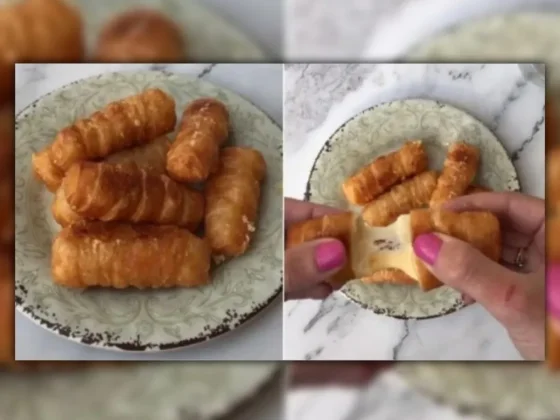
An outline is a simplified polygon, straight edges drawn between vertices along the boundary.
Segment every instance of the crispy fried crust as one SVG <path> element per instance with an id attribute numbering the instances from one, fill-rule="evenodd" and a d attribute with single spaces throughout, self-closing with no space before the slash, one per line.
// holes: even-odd
<path id="1" fill-rule="evenodd" d="M 199 238 L 188 231 L 174 226 L 135 225 L 95 222 L 81 222 L 64 228 L 55 239 L 52 246 L 52 276 L 55 283 L 62 286 L 80 288 L 96 286 L 118 288 L 134 287 L 143 288 L 194 287 L 209 283 L 210 251 L 206 241 Z"/>
<path id="2" fill-rule="evenodd" d="M 79 214 L 73 211 L 68 202 L 64 193 L 64 188 L 59 188 L 56 192 L 51 207 L 51 211 L 54 219 L 59 225 L 63 227 L 85 219 L 79 215 Z"/>
<path id="3" fill-rule="evenodd" d="M 34 172 L 38 179 L 42 180 L 50 191 L 54 192 L 59 187 L 65 172 L 76 162 L 103 158 L 113 153 L 149 142 L 173 130 L 176 123 L 175 102 L 171 96 L 159 89 L 149 89 L 141 93 L 112 103 L 88 118 L 79 120 L 72 125 L 61 130 L 57 135 L 53 143 L 32 157 Z"/>
<path id="4" fill-rule="evenodd" d="M 229 129 L 229 114 L 225 105 L 219 101 L 211 98 L 201 98 L 190 103 L 186 108 L 182 117 L 180 130 L 167 155 L 167 171 L 171 177 L 181 182 L 203 182 L 218 169 L 219 165 L 220 148 L 227 140 Z"/>
<path id="5" fill-rule="evenodd" d="M 360 205 L 368 203 L 385 192 L 391 187 L 409 177 L 417 174 L 426 170 L 428 166 L 428 159 L 423 147 L 421 141 L 410 141 L 398 150 L 385 156 L 380 157 L 361 169 L 343 183 L 342 188 L 347 200 L 351 203 Z"/>
<path id="6" fill-rule="evenodd" d="M 418 209 L 410 212 L 411 228 L 413 241 L 418 235 L 429 233 L 440 233 L 455 237 L 471 244 L 489 258 L 495 261 L 499 260 L 501 253 L 501 238 L 500 223 L 496 216 L 489 212 L 467 212 L 457 213 L 441 210 Z M 443 285 L 426 267 L 418 257 L 416 263 L 420 286 L 427 291 Z"/>
<path id="7" fill-rule="evenodd" d="M 417 285 L 418 282 L 400 269 L 392 268 L 387 269 L 379 270 L 366 277 L 362 277 L 360 280 L 365 283 L 368 284 L 382 283 L 386 284 L 388 283 L 392 284 L 407 285 Z"/>
<path id="8" fill-rule="evenodd" d="M 222 150 L 218 171 L 210 177 L 206 186 L 205 195 L 207 206 L 205 221 L 205 233 L 211 247 L 213 255 L 217 257 L 235 257 L 245 253 L 255 232 L 260 200 L 261 184 L 266 174 L 266 163 L 261 153 L 255 149 L 235 147 L 230 147 Z"/>
<path id="9" fill-rule="evenodd" d="M 547 207 L 551 214 L 556 214 L 560 209 L 560 147 L 552 149 L 547 153 L 547 163 L 546 168 L 547 172 L 546 193 L 546 199 Z"/>
<path id="10" fill-rule="evenodd" d="M 346 266 L 337 273 L 329 282 L 337 289 L 349 281 L 356 278 L 351 266 L 351 238 L 354 216 L 351 212 L 342 212 L 342 213 L 327 215 L 319 218 L 308 220 L 293 224 L 287 229 L 285 243 L 286 249 L 290 249 L 303 243 L 322 238 L 334 238 L 340 240 L 346 247 L 348 257 Z"/>
<path id="11" fill-rule="evenodd" d="M 428 205 L 432 194 L 436 186 L 438 177 L 437 172 L 433 171 L 426 171 L 400 184 L 395 186 L 366 206 L 362 212 L 362 216 L 365 222 L 371 226 L 386 226 L 392 223 L 401 215 L 409 213 L 412 209 L 424 207 Z"/>
<path id="12" fill-rule="evenodd" d="M 185 58 L 185 46 L 180 28 L 170 19 L 157 11 L 145 9 L 137 9 L 122 13 L 113 18 L 102 30 L 96 48 L 95 59 L 102 62 L 120 62 L 124 63 L 133 62 L 182 62 Z"/>
<path id="13" fill-rule="evenodd" d="M 83 40 L 83 25 L 79 11 L 69 5 L 67 1 L 61 0 L 23 0 L 10 5 L 0 6 L 0 61 L 9 63 L 24 62 L 77 62 L 83 59 L 85 47 Z"/>
<path id="14" fill-rule="evenodd" d="M 464 194 L 471 184 L 475 177 L 478 168 L 480 151 L 475 146 L 464 143 L 454 143 L 449 147 L 448 152 L 443 169 L 438 179 L 437 185 L 430 200 L 430 207 L 438 207 L 443 203 Z"/>
<path id="15" fill-rule="evenodd" d="M 166 135 L 144 145 L 129 149 L 124 150 L 113 154 L 107 157 L 104 161 L 107 163 L 123 165 L 130 165 L 142 169 L 146 169 L 154 172 L 165 173 L 166 167 L 166 156 L 170 146 L 170 142 Z"/>
<path id="16" fill-rule="evenodd" d="M 106 163 L 80 162 L 72 166 L 66 174 L 61 188 L 71 209 L 86 220 L 125 221 L 137 223 L 172 224 L 194 230 L 199 226 L 204 216 L 204 197 L 201 193 L 177 183 L 165 175 L 152 172 L 137 167 L 114 165 Z"/>

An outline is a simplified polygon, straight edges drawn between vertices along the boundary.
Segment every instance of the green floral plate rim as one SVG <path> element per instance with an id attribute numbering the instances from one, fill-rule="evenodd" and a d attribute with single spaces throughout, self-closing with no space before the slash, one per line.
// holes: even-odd
<path id="1" fill-rule="evenodd" d="M 281 193 L 276 193 L 276 185 L 282 183 L 282 159 L 281 126 L 252 103 L 233 91 L 184 74 L 177 74 L 164 71 L 137 71 L 106 73 L 75 81 L 45 94 L 21 110 L 16 117 L 16 278 L 15 302 L 17 310 L 35 323 L 51 332 L 80 344 L 117 351 L 156 352 L 176 349 L 204 342 L 232 331 L 254 318 L 279 296 L 282 290 L 281 249 L 282 238 L 281 219 Z M 136 92 L 152 86 L 170 90 L 177 102 L 177 112 L 194 97 L 213 96 L 225 102 L 231 112 L 235 145 L 251 145 L 262 151 L 268 166 L 267 179 L 262 187 L 260 220 L 262 228 L 258 229 L 251 248 L 245 255 L 213 269 L 220 274 L 220 281 L 214 280 L 211 285 L 196 289 L 178 289 L 171 291 L 81 291 L 64 289 L 54 285 L 47 285 L 44 279 L 50 272 L 50 254 L 36 244 L 23 243 L 22 236 L 31 235 L 33 241 L 38 238 L 30 225 L 26 204 L 28 196 L 39 197 L 38 201 L 45 201 L 46 190 L 32 177 L 30 169 L 30 153 L 52 139 L 58 130 L 82 114 L 87 115 L 102 105 L 127 95 L 107 91 L 108 98 L 88 108 L 87 101 L 96 101 L 97 90 L 102 91 L 103 83 L 116 85 L 119 92 L 119 88 Z M 185 321 L 183 325 L 159 323 L 148 314 L 127 325 L 101 325 L 95 321 L 82 325 L 80 319 L 75 320 L 65 311 L 64 304 L 75 302 L 95 303 L 94 293 L 100 294 L 110 301 L 108 307 L 120 309 L 120 302 L 137 297 L 142 310 L 156 303 L 158 294 L 181 294 L 194 302 L 199 289 L 208 295 L 220 285 L 223 297 L 228 298 L 228 290 L 235 290 L 235 286 L 228 285 L 224 280 L 241 273 L 248 279 L 250 270 L 254 271 L 246 297 L 232 293 L 240 299 L 220 308 L 220 295 L 216 299 L 222 318 L 213 313 L 205 320 L 200 321 L 193 327 Z M 67 101 L 81 97 L 75 93 L 97 83 L 101 86 L 68 113 L 73 115 L 56 115 L 55 107 L 47 107 L 62 96 Z M 39 238 L 43 235 L 43 245 L 52 240 L 54 223 L 47 205 L 43 205 L 33 217 L 40 227 Z M 46 129 L 40 129 L 41 123 L 33 125 L 33 130 L 42 139 L 36 140 L 23 140 L 28 132 L 21 133 L 40 112 L 47 112 Z M 44 305 L 37 290 L 50 290 L 58 289 L 51 296 L 63 296 L 62 303 L 52 306 Z M 260 253 L 262 258 L 260 268 L 251 268 L 251 263 L 258 259 Z M 87 307 L 85 313 L 77 314 L 88 319 Z M 195 90 L 194 96 L 189 95 L 188 88 Z M 160 302 L 160 309 L 165 310 L 166 304 Z"/>
<path id="2" fill-rule="evenodd" d="M 397 148 L 406 139 L 419 138 L 424 140 L 431 163 L 436 158 L 440 166 L 446 151 L 441 147 L 446 143 L 436 138 L 444 133 L 455 133 L 460 127 L 461 140 L 475 143 L 482 149 L 490 149 L 497 154 L 500 165 L 488 170 L 488 163 L 477 175 L 477 182 L 499 191 L 521 191 L 516 170 L 508 153 L 492 131 L 481 122 L 466 112 L 454 106 L 435 100 L 420 98 L 410 98 L 376 104 L 351 117 L 328 138 L 316 156 L 308 176 L 303 200 L 344 208 L 348 206 L 337 187 L 343 179 L 376 156 Z M 434 309 L 429 301 L 423 302 L 428 294 L 413 295 L 410 286 L 392 285 L 364 285 L 356 281 L 351 281 L 341 289 L 343 295 L 363 308 L 378 314 L 404 320 L 411 319 L 430 319 L 450 314 L 466 306 L 460 294 L 445 286 L 430 292 L 434 300 L 441 301 L 439 310 Z M 422 115 L 411 125 L 404 120 L 392 128 L 397 130 L 395 134 L 385 132 L 387 123 L 390 128 L 395 115 L 401 116 L 405 112 Z M 352 149 L 358 147 L 366 135 L 377 136 L 375 140 L 381 139 L 380 145 L 372 147 L 373 152 Z M 407 293 L 399 304 L 387 300 L 383 305 L 376 304 L 375 299 L 392 298 L 403 291 Z M 338 169 L 332 162 L 330 166 L 324 163 L 327 153 L 336 157 Z M 441 128 L 429 120 L 435 116 L 439 118 L 447 118 Z M 412 302 L 413 309 L 405 309 L 405 302 Z M 362 160 L 359 165 L 347 162 L 350 160 Z M 323 180 L 328 180 L 328 184 L 325 188 Z M 375 117 L 376 113 L 384 117 Z"/>

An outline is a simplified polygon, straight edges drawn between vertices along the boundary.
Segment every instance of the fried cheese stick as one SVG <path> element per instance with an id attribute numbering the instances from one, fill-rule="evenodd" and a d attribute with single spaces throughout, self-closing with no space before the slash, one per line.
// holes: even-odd
<path id="1" fill-rule="evenodd" d="M 129 165 L 134 169 L 144 169 L 161 174 L 165 173 L 166 154 L 169 148 L 169 141 L 167 137 L 163 136 L 145 145 L 115 153 L 106 158 L 104 162 L 112 164 Z M 72 210 L 66 199 L 63 188 L 59 188 L 56 192 L 51 208 L 53 217 L 57 223 L 63 227 L 81 220 L 85 220 L 80 215 Z"/>
<path id="2" fill-rule="evenodd" d="M 195 287 L 209 283 L 210 251 L 206 241 L 185 230 L 175 226 L 136 225 L 96 222 L 81 222 L 64 228 L 55 239 L 52 246 L 52 276 L 55 283 L 65 287 L 82 288 L 96 286 L 118 288 L 134 287 L 141 288 Z"/>
<path id="3" fill-rule="evenodd" d="M 385 192 L 391 187 L 407 178 L 417 174 L 426 170 L 428 165 L 428 159 L 421 141 L 410 141 L 398 150 L 385 156 L 380 157 L 361 169 L 343 183 L 342 188 L 345 196 L 348 201 L 353 204 L 363 205 L 371 201 Z"/>
<path id="4" fill-rule="evenodd" d="M 327 238 L 332 238 L 337 239 L 343 243 L 346 249 L 347 254 L 350 255 L 351 249 L 351 234 L 354 215 L 350 212 L 341 212 L 343 213 L 329 215 L 314 219 L 302 221 L 294 224 L 290 226 L 286 233 L 285 244 L 286 249 L 291 249 L 303 243 L 318 239 Z M 354 278 L 354 274 L 350 262 L 350 258 L 347 258 L 347 264 L 328 281 L 333 287 L 338 288 Z"/>
<path id="5" fill-rule="evenodd" d="M 136 62 L 182 62 L 185 58 L 185 46 L 180 28 L 170 19 L 157 11 L 148 9 L 135 9 L 120 14 L 113 18 L 102 30 L 96 48 L 95 59 L 102 62 L 119 62 L 123 63 Z"/>
<path id="6" fill-rule="evenodd" d="M 0 61 L 9 63 L 24 62 L 77 62 L 82 60 L 85 48 L 83 40 L 83 26 L 80 12 L 69 5 L 67 1 L 61 0 L 25 0 L 12 4 L 0 6 Z"/>
<path id="7" fill-rule="evenodd" d="M 205 191 L 206 203 L 205 232 L 214 256 L 218 259 L 239 256 L 246 252 L 256 227 L 256 223 L 259 207 L 261 184 L 266 174 L 266 163 L 261 153 L 253 148 L 229 147 L 223 149 L 220 155 L 220 164 L 217 172 L 209 178 Z"/>
<path id="8" fill-rule="evenodd" d="M 386 226 L 394 222 L 400 215 L 409 213 L 412 209 L 426 207 L 437 184 L 438 174 L 434 171 L 426 171 L 392 188 L 367 205 L 362 212 L 362 216 L 365 222 L 371 226 Z"/>
<path id="9" fill-rule="evenodd" d="M 437 185 L 430 200 L 430 207 L 435 207 L 439 206 L 443 203 L 464 194 L 475 178 L 479 163 L 479 150 L 474 146 L 469 144 L 458 142 L 449 146 L 447 156 L 444 163 L 443 169 L 438 179 Z"/>
<path id="10" fill-rule="evenodd" d="M 134 167 L 108 164 L 108 163 L 81 162 L 73 165 L 67 173 L 62 184 L 64 195 L 71 209 L 85 219 L 108 221 L 126 221 L 136 223 L 173 224 L 195 231 L 204 217 L 204 194 L 177 183 L 165 175 Z"/>
<path id="11" fill-rule="evenodd" d="M 341 285 L 357 277 L 365 283 L 390 283 L 408 285 L 418 284 L 423 290 L 431 290 L 442 285 L 415 255 L 412 249 L 412 242 L 420 234 L 433 232 L 447 234 L 469 243 L 494 261 L 498 261 L 501 251 L 501 233 L 498 219 L 493 214 L 486 212 L 466 212 L 456 213 L 442 210 L 424 209 L 413 209 L 408 219 L 403 219 L 406 224 L 399 227 L 404 231 L 399 233 L 401 244 L 396 250 L 391 243 L 391 239 L 375 233 L 380 229 L 384 231 L 390 227 L 369 227 L 364 223 L 364 230 L 357 228 L 351 213 L 329 215 L 295 224 L 288 229 L 286 241 L 289 247 L 312 240 L 325 237 L 334 237 L 346 243 L 350 266 L 346 266 L 336 278 L 337 285 Z"/>
<path id="12" fill-rule="evenodd" d="M 216 99 L 208 98 L 201 98 L 190 103 L 186 108 L 182 117 L 180 130 L 167 155 L 167 170 L 170 176 L 178 181 L 195 183 L 204 181 L 217 170 L 219 161 L 220 149 L 227 139 L 229 130 L 229 114 L 225 105 Z"/>
<path id="13" fill-rule="evenodd" d="M 458 213 L 443 210 L 415 209 L 410 212 L 411 244 L 417 236 L 427 233 L 440 233 L 454 237 L 468 243 L 493 261 L 498 261 L 502 251 L 500 222 L 496 216 L 490 212 L 474 211 L 469 211 Z M 422 261 L 414 256 L 416 272 L 416 280 L 425 292 L 442 286 L 441 282 L 428 270 Z M 366 282 L 374 282 L 382 278 L 378 273 L 374 273 L 369 279 L 362 279 Z"/>
<path id="14" fill-rule="evenodd" d="M 53 192 L 59 187 L 65 173 L 74 163 L 89 160 L 102 158 L 119 151 L 146 143 L 173 130 L 176 122 L 175 101 L 171 96 L 159 89 L 148 89 L 142 93 L 114 102 L 87 118 L 76 121 L 73 125 L 65 128 L 58 133 L 53 143 L 32 157 L 33 168 L 36 176 Z"/>

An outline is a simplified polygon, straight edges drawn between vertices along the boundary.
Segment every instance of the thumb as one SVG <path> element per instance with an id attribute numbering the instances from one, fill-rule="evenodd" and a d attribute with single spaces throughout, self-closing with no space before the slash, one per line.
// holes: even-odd
<path id="1" fill-rule="evenodd" d="M 471 297 L 482 305 L 499 320 L 503 322 L 511 314 L 512 310 L 519 310 L 526 300 L 522 288 L 522 278 L 518 273 L 511 271 L 490 259 L 466 242 L 446 235 L 433 233 L 420 235 L 414 240 L 414 252 L 424 263 L 431 272 L 443 283 Z"/>
<path id="2" fill-rule="evenodd" d="M 345 265 L 347 259 L 344 245 L 341 241 L 334 239 L 321 239 L 303 243 L 301 245 L 288 249 L 285 254 L 285 284 L 286 292 L 291 294 L 310 289 L 319 284 L 325 282 Z"/>

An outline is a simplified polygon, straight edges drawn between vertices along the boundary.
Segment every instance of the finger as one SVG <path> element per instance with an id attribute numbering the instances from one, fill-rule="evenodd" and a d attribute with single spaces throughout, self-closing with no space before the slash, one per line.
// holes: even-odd
<path id="1" fill-rule="evenodd" d="M 467 306 L 471 305 L 475 303 L 475 300 L 471 297 L 469 295 L 463 294 L 461 296 L 463 301 L 465 305 L 466 306 Z"/>
<path id="2" fill-rule="evenodd" d="M 291 224 L 305 220 L 316 218 L 329 214 L 334 214 L 343 212 L 345 210 L 338 209 L 331 207 L 294 199 L 290 198 L 284 198 L 284 210 L 285 228 L 289 227 Z"/>
<path id="3" fill-rule="evenodd" d="M 308 361 L 291 363 L 289 377 L 289 382 L 291 387 L 302 386 L 319 385 L 323 386 L 334 385 L 358 386 L 366 384 L 374 376 L 390 366 L 391 362 L 330 362 Z"/>
<path id="4" fill-rule="evenodd" d="M 289 249 L 285 253 L 285 289 L 287 294 L 292 294 L 304 291 L 309 290 L 318 285 L 325 282 L 334 274 L 344 266 L 346 262 L 346 251 L 343 243 L 338 240 L 328 238 L 307 242 Z"/>
<path id="5" fill-rule="evenodd" d="M 531 237 L 526 234 L 511 230 L 502 232 L 502 243 L 507 246 L 514 248 L 525 248 L 530 245 L 532 240 Z"/>
<path id="6" fill-rule="evenodd" d="M 532 236 L 544 222 L 545 214 L 545 207 L 544 200 L 519 193 L 508 192 L 500 193 L 489 192 L 459 197 L 444 204 L 445 209 L 453 211 L 488 211 L 493 213 L 504 222 L 517 231 Z"/>
<path id="7" fill-rule="evenodd" d="M 307 289 L 285 294 L 285 300 L 306 299 L 311 299 L 322 300 L 328 297 L 333 292 L 333 288 L 330 284 L 326 283 L 322 283 Z"/>
<path id="8" fill-rule="evenodd" d="M 519 313 L 526 310 L 527 301 L 522 285 L 522 279 L 520 274 L 511 271 L 489 259 L 469 244 L 460 240 L 446 235 L 424 234 L 417 237 L 414 242 L 414 251 L 427 267 L 440 281 L 469 296 L 482 305 L 500 321 L 507 322 L 513 313 Z"/>

